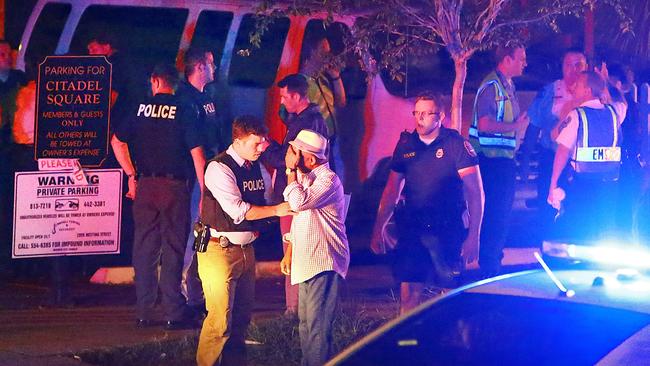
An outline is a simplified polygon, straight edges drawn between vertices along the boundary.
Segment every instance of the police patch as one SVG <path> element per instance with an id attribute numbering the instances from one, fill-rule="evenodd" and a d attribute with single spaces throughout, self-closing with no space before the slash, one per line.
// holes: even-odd
<path id="1" fill-rule="evenodd" d="M 442 158 L 444 155 L 444 150 L 442 148 L 438 148 L 440 149 L 437 149 L 435 157 L 439 159 Z"/>
<path id="2" fill-rule="evenodd" d="M 464 146 L 468 154 L 472 157 L 476 157 L 477 155 L 473 147 L 469 141 L 464 141 Z"/>

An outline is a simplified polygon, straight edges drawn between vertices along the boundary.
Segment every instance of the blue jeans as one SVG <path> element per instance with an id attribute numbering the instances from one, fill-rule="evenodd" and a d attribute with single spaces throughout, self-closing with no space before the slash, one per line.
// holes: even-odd
<path id="1" fill-rule="evenodd" d="M 325 271 L 306 281 L 299 284 L 299 301 L 298 308 L 300 341 L 302 353 L 302 366 L 321 366 L 332 356 L 332 327 L 338 300 L 339 287 L 342 281 L 341 275 L 333 271 Z"/>

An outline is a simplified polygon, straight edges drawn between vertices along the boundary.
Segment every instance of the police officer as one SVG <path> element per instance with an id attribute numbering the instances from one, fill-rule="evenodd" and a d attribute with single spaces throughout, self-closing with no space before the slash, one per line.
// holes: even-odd
<path id="1" fill-rule="evenodd" d="M 225 147 L 223 132 L 223 124 L 217 111 L 217 104 L 213 94 L 209 88 L 209 84 L 214 81 L 214 74 L 216 70 L 215 61 L 212 52 L 201 48 L 190 48 L 185 55 L 185 79 L 180 82 L 178 89 L 178 94 L 187 100 L 195 110 L 197 114 L 197 123 L 202 132 L 205 136 L 204 149 L 207 159 L 211 158 L 223 150 Z"/>
<path id="2" fill-rule="evenodd" d="M 263 151 L 268 147 L 267 129 L 258 118 L 250 116 L 240 116 L 233 122 L 232 135 L 233 142 L 227 150 L 208 162 L 205 173 L 206 185 L 201 213 L 202 221 L 210 227 L 211 238 L 206 251 L 197 254 L 199 272 L 203 285 L 208 313 L 203 323 L 197 351 L 197 363 L 201 366 L 218 364 L 223 365 L 246 365 L 245 338 L 254 302 L 255 270 L 255 255 L 253 244 L 259 234 L 259 220 L 271 217 L 293 214 L 286 202 L 271 206 L 266 206 L 264 194 L 266 187 L 258 160 Z"/>
<path id="3" fill-rule="evenodd" d="M 133 258 L 137 299 L 137 326 L 148 326 L 153 324 L 152 313 L 158 290 L 157 266 L 161 262 L 160 282 L 166 327 L 170 329 L 181 329 L 195 326 L 187 320 L 184 297 L 181 292 L 181 277 L 184 251 L 189 227 L 189 181 L 195 174 L 202 187 L 205 161 L 201 137 L 188 109 L 174 93 L 178 80 L 177 70 L 172 65 L 156 65 L 150 77 L 152 96 L 138 105 L 130 122 L 119 126 L 111 142 L 117 159 L 128 176 L 128 197 L 134 200 L 133 208 L 135 227 Z"/>
<path id="4" fill-rule="evenodd" d="M 526 50 L 520 45 L 499 46 L 496 51 L 497 68 L 485 77 L 477 92 L 474 104 L 473 121 L 469 131 L 470 141 L 478 153 L 485 192 L 485 212 L 481 235 L 481 250 L 479 262 L 484 276 L 489 277 L 495 275 L 499 272 L 503 255 L 502 251 L 507 234 L 507 228 L 515 192 L 516 167 L 514 158 L 517 145 L 517 133 L 522 130 L 528 121 L 526 113 L 521 113 L 512 78 L 521 76 L 526 65 Z"/>
<path id="5" fill-rule="evenodd" d="M 479 248 L 479 235 L 483 210 L 483 191 L 477 156 L 470 143 L 455 131 L 442 126 L 444 114 L 439 96 L 423 95 L 416 99 L 413 115 L 416 121 L 416 131 L 402 133 L 393 155 L 389 177 L 381 199 L 371 241 L 371 248 L 377 255 L 386 251 L 382 238 L 385 227 L 395 208 L 403 182 L 404 207 L 394 212 L 399 234 L 396 252 L 396 261 L 392 274 L 401 282 L 400 297 L 400 309 L 403 314 L 420 303 L 425 281 L 432 275 L 435 284 L 441 287 L 453 287 L 455 283 L 453 273 L 461 268 L 461 256 L 467 265 L 477 260 Z M 464 228 L 462 216 L 466 208 L 469 212 L 469 233 Z"/>
<path id="6" fill-rule="evenodd" d="M 563 206 L 564 210 L 557 223 L 556 235 L 564 239 L 583 241 L 597 238 L 613 225 L 615 220 L 616 184 L 620 170 L 621 156 L 619 128 L 626 115 L 627 107 L 624 101 L 611 103 L 606 83 L 602 76 L 592 70 L 581 74 L 576 84 L 575 95 L 581 102 L 580 106 L 569 113 L 566 119 L 561 123 L 557 139 L 558 147 L 555 155 L 548 197 L 549 204 L 558 209 Z M 558 181 L 569 159 L 571 163 L 571 172 L 569 182 L 566 188 L 566 201 L 562 202 L 563 196 L 558 188 Z"/>
<path id="7" fill-rule="evenodd" d="M 204 149 L 208 160 L 221 151 L 223 140 L 221 122 L 217 113 L 216 102 L 206 88 L 214 79 L 215 66 L 213 54 L 205 49 L 199 48 L 190 48 L 185 55 L 185 80 L 181 81 L 177 92 L 194 109 L 195 122 L 204 138 Z M 205 313 L 205 301 L 202 286 L 198 274 L 196 255 L 192 248 L 194 240 L 193 232 L 190 232 L 187 243 L 184 261 L 183 275 L 184 283 L 183 289 L 186 295 L 188 304 L 194 311 L 196 316 L 200 319 Z M 198 184 L 194 184 L 192 189 L 191 210 L 192 223 L 196 221 L 199 214 L 199 202 L 201 194 Z"/>

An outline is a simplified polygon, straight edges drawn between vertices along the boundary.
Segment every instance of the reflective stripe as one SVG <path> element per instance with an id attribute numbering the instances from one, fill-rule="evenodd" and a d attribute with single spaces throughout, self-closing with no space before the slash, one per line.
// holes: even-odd
<path id="1" fill-rule="evenodd" d="M 589 135 L 587 119 L 584 109 L 578 107 L 577 111 L 579 116 L 579 120 L 582 126 L 583 132 L 583 139 L 582 146 L 587 147 L 589 146 L 588 141 L 588 135 Z"/>
<path id="2" fill-rule="evenodd" d="M 516 140 L 514 139 L 503 137 L 504 138 L 488 137 L 479 137 L 479 143 L 483 146 L 491 146 L 498 147 L 516 149 Z"/>
<path id="3" fill-rule="evenodd" d="M 470 137 L 477 138 L 481 146 L 485 146 L 487 145 L 495 147 L 512 148 L 513 150 L 516 146 L 516 141 L 515 137 L 507 136 L 492 134 L 482 134 L 474 127 L 470 127 L 469 133 Z"/>
<path id="4" fill-rule="evenodd" d="M 613 126 L 613 134 L 614 132 L 613 145 L 611 146 L 617 146 L 618 140 L 618 118 L 612 106 L 608 104 L 606 106 L 609 110 L 612 116 Z"/>
<path id="5" fill-rule="evenodd" d="M 498 96 L 498 98 L 496 101 L 498 107 L 497 112 L 497 121 L 503 121 L 504 117 L 505 109 L 505 99 L 506 99 L 503 93 L 496 80 L 495 80 L 491 83 L 494 85 L 495 91 Z"/>
<path id="6" fill-rule="evenodd" d="M 576 151 L 576 157 L 575 161 L 580 162 L 621 162 L 621 151 L 620 147 L 578 147 Z"/>

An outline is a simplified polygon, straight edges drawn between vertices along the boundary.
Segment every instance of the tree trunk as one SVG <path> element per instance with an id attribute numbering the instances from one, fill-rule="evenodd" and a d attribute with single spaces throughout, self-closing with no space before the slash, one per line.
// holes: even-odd
<path id="1" fill-rule="evenodd" d="M 462 111 L 463 93 L 467 72 L 467 60 L 464 58 L 454 59 L 455 67 L 455 78 L 452 91 L 451 110 L 451 125 L 450 127 L 458 131 L 462 134 L 464 130 L 462 124 Z"/>

